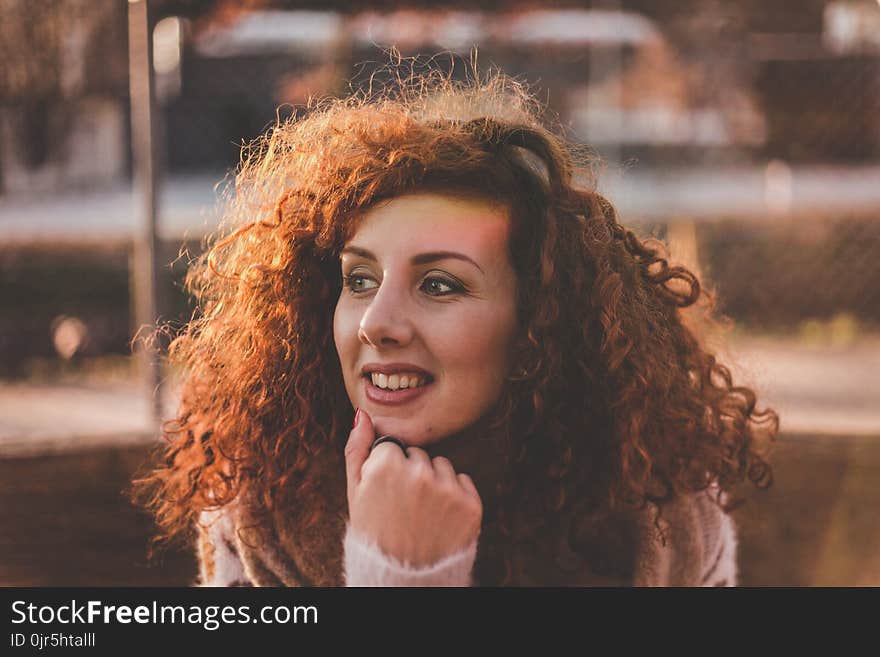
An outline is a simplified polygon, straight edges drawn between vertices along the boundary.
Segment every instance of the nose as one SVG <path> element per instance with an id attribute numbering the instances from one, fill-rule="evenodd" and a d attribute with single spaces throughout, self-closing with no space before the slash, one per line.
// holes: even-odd
<path id="1" fill-rule="evenodd" d="M 407 299 L 405 291 L 402 287 L 395 288 L 393 283 L 386 278 L 379 287 L 361 319 L 358 331 L 358 337 L 362 343 L 376 347 L 403 346 L 412 341 L 414 331 L 411 315 L 407 305 Z"/>

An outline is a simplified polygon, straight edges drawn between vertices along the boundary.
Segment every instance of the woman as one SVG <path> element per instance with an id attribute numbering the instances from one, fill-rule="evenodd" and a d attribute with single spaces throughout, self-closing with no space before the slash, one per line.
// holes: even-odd
<path id="1" fill-rule="evenodd" d="M 531 98 L 517 85 L 498 75 L 485 83 L 424 82 L 394 96 L 331 102 L 299 121 L 282 123 L 244 157 L 227 215 L 234 230 L 193 267 L 188 281 L 202 312 L 171 345 L 171 357 L 187 371 L 180 414 L 168 429 L 164 463 L 141 482 L 166 538 L 196 527 L 203 585 L 735 585 L 735 535 L 726 500 L 731 487 L 747 479 L 759 486 L 770 484 L 770 469 L 758 451 L 759 439 L 774 436 L 778 423 L 772 411 L 756 412 L 753 391 L 733 385 L 729 372 L 705 349 L 688 309 L 703 298 L 697 278 L 620 225 L 610 204 L 592 189 L 573 149 L 539 124 Z"/>

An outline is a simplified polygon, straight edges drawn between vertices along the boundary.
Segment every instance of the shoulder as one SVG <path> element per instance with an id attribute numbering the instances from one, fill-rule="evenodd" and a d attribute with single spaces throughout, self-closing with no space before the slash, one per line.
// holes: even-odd
<path id="1" fill-rule="evenodd" d="M 197 555 L 199 567 L 199 586 L 251 586 L 250 580 L 246 573 L 240 557 L 239 539 L 235 528 L 234 509 L 232 504 L 221 508 L 203 511 L 200 515 L 197 524 Z"/>
<path id="2" fill-rule="evenodd" d="M 695 505 L 697 510 L 698 524 L 702 533 L 702 567 L 699 586 L 736 586 L 738 579 L 737 556 L 738 542 L 734 520 L 714 501 L 718 493 L 714 488 L 695 496 Z"/>
<path id="3" fill-rule="evenodd" d="M 656 506 L 644 511 L 639 519 L 640 535 L 635 565 L 634 584 L 649 586 L 735 586 L 737 582 L 737 540 L 734 522 L 716 501 L 718 490 L 713 486 L 706 490 L 679 496 L 663 505 L 660 523 L 664 534 L 658 532 L 654 524 Z"/>

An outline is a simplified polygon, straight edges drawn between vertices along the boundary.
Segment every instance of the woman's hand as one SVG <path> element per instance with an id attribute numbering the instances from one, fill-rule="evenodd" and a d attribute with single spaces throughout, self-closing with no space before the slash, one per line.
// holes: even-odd
<path id="1" fill-rule="evenodd" d="M 370 453 L 370 446 L 376 437 L 371 419 L 362 409 L 345 448 L 348 500 L 351 526 L 366 537 L 374 541 L 385 553 L 413 566 L 428 566 L 471 545 L 479 536 L 483 509 L 478 491 L 469 475 L 456 473 L 450 461 L 443 457 L 430 458 L 424 449 L 408 446 L 407 455 L 394 443 L 381 443 Z"/>

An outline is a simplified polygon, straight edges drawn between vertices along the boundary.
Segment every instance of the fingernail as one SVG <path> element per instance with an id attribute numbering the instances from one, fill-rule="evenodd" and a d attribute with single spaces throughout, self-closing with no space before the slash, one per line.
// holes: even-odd
<path id="1" fill-rule="evenodd" d="M 359 407 L 356 411 L 354 418 L 354 423 L 353 421 L 352 429 L 356 427 L 358 423 L 360 414 L 360 410 Z"/>

